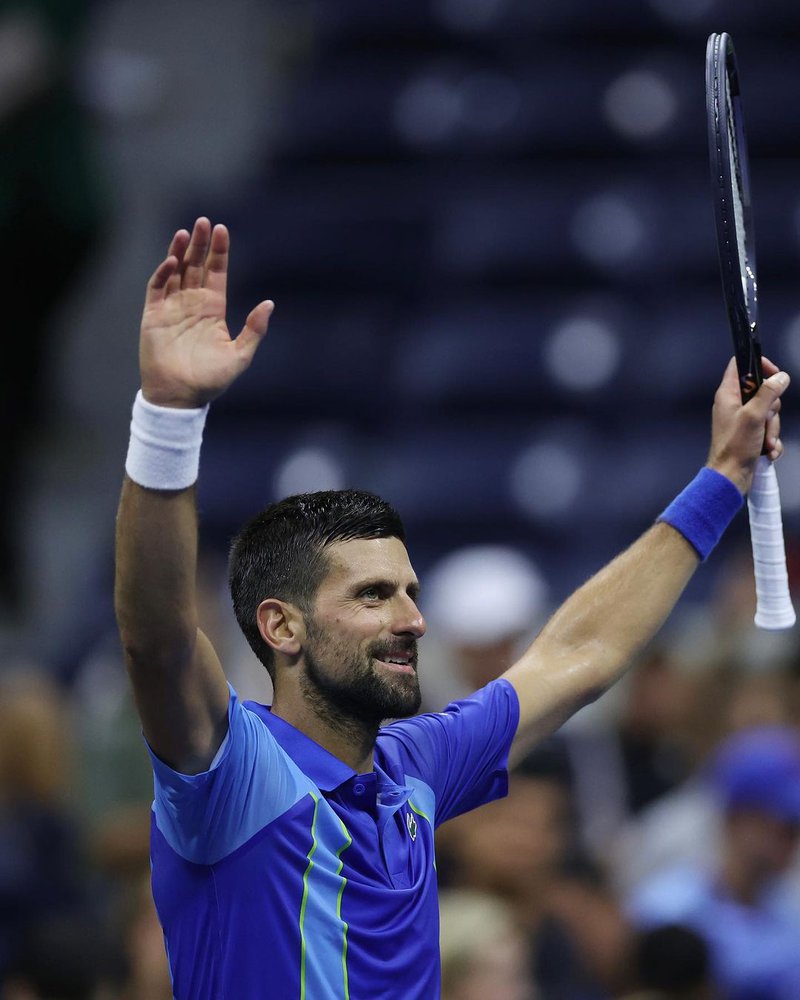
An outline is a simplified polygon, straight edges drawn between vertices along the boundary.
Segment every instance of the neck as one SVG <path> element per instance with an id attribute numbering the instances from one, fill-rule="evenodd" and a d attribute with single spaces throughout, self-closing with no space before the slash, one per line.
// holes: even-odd
<path id="1" fill-rule="evenodd" d="M 273 714 L 285 720 L 350 767 L 358 773 L 367 773 L 373 769 L 374 746 L 379 728 L 379 722 L 367 722 L 345 715 L 326 701 L 319 691 L 314 691 L 296 699 L 281 698 L 276 694 L 272 707 Z"/>

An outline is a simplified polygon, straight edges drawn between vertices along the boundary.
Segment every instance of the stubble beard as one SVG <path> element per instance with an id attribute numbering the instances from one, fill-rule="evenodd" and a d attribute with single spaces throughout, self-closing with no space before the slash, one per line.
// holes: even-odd
<path id="1" fill-rule="evenodd" d="M 385 720 L 411 717 L 418 712 L 421 704 L 421 695 L 416 668 L 416 640 L 399 640 L 392 644 L 376 642 L 364 652 L 354 652 L 343 643 L 338 643 L 325 633 L 310 618 L 306 621 L 305 682 L 306 695 L 327 715 L 345 724 L 349 721 L 375 729 Z M 414 673 L 382 674 L 373 660 L 399 653 L 411 654 Z"/>

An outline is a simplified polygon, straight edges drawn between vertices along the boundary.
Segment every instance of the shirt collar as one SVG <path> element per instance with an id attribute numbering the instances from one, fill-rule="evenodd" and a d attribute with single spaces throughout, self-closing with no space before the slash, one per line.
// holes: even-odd
<path id="1" fill-rule="evenodd" d="M 287 721 L 272 713 L 271 707 L 253 702 L 246 702 L 247 707 L 257 713 L 267 726 L 278 743 L 305 774 L 324 792 L 331 792 L 358 776 L 357 772 Z M 410 797 L 411 789 L 397 783 L 374 761 L 373 765 L 377 792 L 383 808 L 379 810 L 392 813 Z"/>

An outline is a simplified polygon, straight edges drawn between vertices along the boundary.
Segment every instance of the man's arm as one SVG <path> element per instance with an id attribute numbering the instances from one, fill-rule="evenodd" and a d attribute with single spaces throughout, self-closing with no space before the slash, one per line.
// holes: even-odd
<path id="1" fill-rule="evenodd" d="M 512 751 L 512 762 L 556 729 L 579 709 L 599 696 L 623 675 L 630 663 L 662 626 L 701 561 L 695 548 L 670 523 L 657 523 L 581 587 L 557 610 L 525 653 L 504 675 L 517 691 L 520 704 L 520 721 Z M 770 375 L 754 398 L 742 407 L 735 365 L 731 360 L 715 397 L 708 467 L 726 476 L 744 496 L 750 487 L 756 461 L 765 443 L 768 456 L 774 461 L 783 452 L 779 437 L 780 396 L 788 385 L 788 377 L 766 360 L 765 373 Z"/>
<path id="2" fill-rule="evenodd" d="M 138 443 L 138 462 L 129 454 L 117 517 L 115 603 L 118 627 L 145 736 L 156 754 L 177 770 L 196 774 L 209 766 L 227 731 L 228 686 L 216 652 L 198 624 L 196 586 L 198 540 L 194 484 L 171 482 L 170 451 L 160 453 L 155 475 L 147 474 L 151 445 Z M 203 408 L 247 368 L 267 328 L 272 302 L 261 302 L 250 314 L 239 336 L 230 337 L 225 321 L 229 237 L 226 229 L 203 218 L 196 221 L 192 234 L 182 230 L 175 234 L 167 256 L 148 282 L 140 336 L 141 404 L 153 406 L 148 415 L 164 424 L 198 422 L 202 431 Z M 138 437 L 146 442 L 152 437 L 152 427 Z"/>

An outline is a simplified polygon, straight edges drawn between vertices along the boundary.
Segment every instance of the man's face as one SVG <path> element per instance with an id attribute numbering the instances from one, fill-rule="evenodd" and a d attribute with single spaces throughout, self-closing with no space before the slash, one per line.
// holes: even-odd
<path id="1" fill-rule="evenodd" d="M 317 590 L 312 612 L 306 618 L 306 639 L 303 648 L 305 666 L 304 687 L 308 697 L 322 702 L 333 712 L 370 724 L 379 724 L 383 719 L 408 717 L 416 713 L 422 703 L 417 674 L 417 641 L 425 632 L 425 622 L 416 604 L 419 586 L 403 543 L 397 538 L 356 539 L 332 544 L 325 550 L 330 569 Z"/>
<path id="2" fill-rule="evenodd" d="M 568 794 L 564 785 L 557 779 L 516 774 L 509 779 L 508 795 L 485 805 L 478 811 L 462 815 L 449 824 L 450 850 L 463 881 L 472 886 L 499 893 L 512 901 L 540 895 L 552 881 L 559 866 L 564 859 L 568 837 Z"/>
<path id="3" fill-rule="evenodd" d="M 762 809 L 735 809 L 729 814 L 727 826 L 729 836 L 736 847 L 736 855 L 747 868 L 750 874 L 763 879 L 771 879 L 787 871 L 794 861 L 800 841 L 800 824 L 783 820 Z"/>

